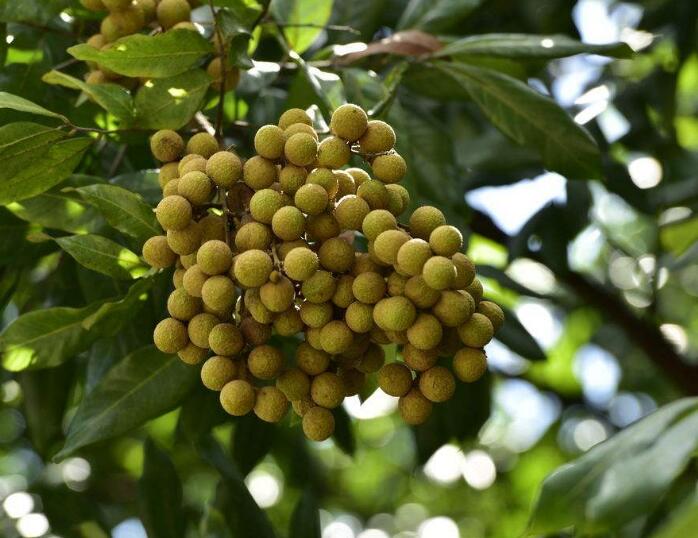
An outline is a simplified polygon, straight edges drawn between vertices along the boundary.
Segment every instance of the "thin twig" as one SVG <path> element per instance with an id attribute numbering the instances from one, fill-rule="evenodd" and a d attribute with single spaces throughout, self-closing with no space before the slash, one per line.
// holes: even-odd
<path id="1" fill-rule="evenodd" d="M 307 23 L 277 23 L 272 20 L 268 20 L 263 22 L 266 24 L 274 24 L 280 27 L 291 28 L 313 28 L 325 30 L 348 32 L 357 35 L 361 35 L 360 31 L 350 26 L 340 25 L 323 25 Z"/>
<path id="2" fill-rule="evenodd" d="M 113 161 L 109 169 L 107 178 L 110 178 L 114 176 L 122 162 L 126 154 L 128 148 L 128 144 L 122 144 L 119 149 L 116 156 Z"/>
<path id="3" fill-rule="evenodd" d="M 223 132 L 224 103 L 225 97 L 227 77 L 227 67 L 226 49 L 218 20 L 218 14 L 214 8 L 213 0 L 209 0 L 209 4 L 214 22 L 214 30 L 218 39 L 219 51 L 219 56 L 221 63 L 221 78 L 219 92 L 219 102 L 217 106 L 215 134 L 218 140 L 222 140 Z"/>

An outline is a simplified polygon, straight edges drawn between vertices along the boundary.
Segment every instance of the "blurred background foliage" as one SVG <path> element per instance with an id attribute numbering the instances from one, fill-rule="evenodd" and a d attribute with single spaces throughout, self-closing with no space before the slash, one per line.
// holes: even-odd
<path id="1" fill-rule="evenodd" d="M 169 274 L 134 285 L 89 271 L 46 238 L 97 232 L 137 252 L 139 240 L 118 235 L 79 187 L 105 181 L 135 191 L 151 204 L 160 196 L 144 129 L 119 129 L 125 122 L 46 74 L 56 69 L 81 80 L 86 69 L 65 51 L 95 32 L 98 20 L 72 0 L 1 0 L 0 5 L 0 88 L 68 117 L 72 125 L 118 131 L 107 136 L 88 132 L 94 141 L 71 177 L 41 194 L 5 204 L 0 211 L 0 304 L 4 328 L 23 314 L 53 307 L 94 308 L 109 304 L 94 334 L 68 332 L 50 345 L 75 346 L 74 357 L 52 368 L 27 369 L 5 343 L 0 398 L 0 536 L 164 537 L 248 537 L 399 538 L 514 537 L 522 534 L 563 536 L 690 537 L 698 530 L 697 403 L 684 398 L 628 429 L 624 428 L 672 401 L 698 394 L 698 46 L 695 0 L 351 0 L 273 0 L 269 6 L 248 0 L 221 0 L 227 31 L 236 38 L 235 62 L 246 70 L 236 91 L 228 93 L 223 104 L 225 140 L 248 155 L 254 127 L 271 122 L 287 107 L 314 107 L 319 121 L 341 102 L 356 102 L 393 125 L 410 171 L 405 181 L 414 205 L 435 204 L 468 236 L 468 250 L 483 276 L 487 296 L 507 307 L 509 322 L 488 349 L 491 371 L 484 381 L 465 387 L 424 426 L 412 430 L 395 417 L 396 401 L 379 392 L 345 406 L 335 439 L 318 445 L 305 443 L 297 423 L 278 428 L 223 416 L 214 397 L 160 357 L 133 353 L 149 343 L 153 326 L 163 315 Z M 140 382 L 152 373 L 157 368 L 156 386 L 127 402 L 109 425 L 91 423 L 80 405 L 87 400 L 105 414 L 111 400 L 95 387 Z M 182 124 L 189 133 L 216 117 L 218 94 L 200 95 L 202 114 Z M 27 120 L 26 113 L 0 109 L 0 125 Z M 545 476 L 570 460 L 577 462 L 547 479 L 533 516 L 530 512 Z M 205 30 L 212 17 L 204 5 L 193 12 Z M 141 119 L 142 128 L 161 127 L 162 117 Z M 88 425 L 65 442 L 69 424 Z M 518 34 L 468 41 L 462 38 L 487 34 Z M 607 46 L 575 48 L 566 39 Z M 55 127 L 54 117 L 31 120 Z"/>

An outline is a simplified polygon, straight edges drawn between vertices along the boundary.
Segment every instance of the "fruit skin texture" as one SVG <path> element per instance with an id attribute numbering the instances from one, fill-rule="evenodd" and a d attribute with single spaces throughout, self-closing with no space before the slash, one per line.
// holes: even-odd
<path id="1" fill-rule="evenodd" d="M 486 316 L 492 324 L 495 332 L 501 327 L 505 319 L 504 311 L 496 304 L 490 301 L 481 301 L 477 307 L 477 312 Z"/>
<path id="2" fill-rule="evenodd" d="M 201 369 L 200 375 L 203 385 L 210 390 L 219 391 L 229 382 L 233 380 L 238 374 L 238 366 L 236 362 L 226 357 L 218 356 L 214 356 L 206 360 Z"/>
<path id="3" fill-rule="evenodd" d="M 367 202 L 372 210 L 379 209 L 387 209 L 390 201 L 390 196 L 386 186 L 381 181 L 373 179 L 369 179 L 357 187 L 356 194 Z"/>
<path id="4" fill-rule="evenodd" d="M 158 160 L 165 163 L 177 160 L 182 154 L 185 148 L 183 140 L 179 134 L 172 130 L 159 130 L 150 138 L 150 146 L 153 156 Z"/>
<path id="5" fill-rule="evenodd" d="M 443 290 L 451 287 L 455 281 L 456 277 L 456 271 L 453 262 L 449 259 L 442 256 L 432 256 L 424 265 L 422 275 L 427 285 L 436 290 Z"/>
<path id="6" fill-rule="evenodd" d="M 407 337 L 410 344 L 421 350 L 427 350 L 435 348 L 440 342 L 442 337 L 442 326 L 438 319 L 433 315 L 422 313 L 417 318 L 414 323 L 407 331 Z"/>
<path id="7" fill-rule="evenodd" d="M 318 149 L 318 143 L 312 136 L 306 133 L 298 133 L 293 135 L 285 142 L 284 149 L 284 154 L 287 160 L 292 164 L 298 166 L 307 166 L 313 163 L 317 157 Z"/>
<path id="8" fill-rule="evenodd" d="M 398 251 L 396 257 L 396 262 L 398 270 L 402 273 L 410 276 L 421 275 L 424 265 L 432 256 L 432 252 L 428 242 L 418 238 L 413 238 L 403 244 Z"/>
<path id="9" fill-rule="evenodd" d="M 242 174 L 242 163 L 239 157 L 231 151 L 219 151 L 210 156 L 206 163 L 205 171 L 209 178 L 214 181 L 217 185 L 228 188 L 241 178 Z"/>
<path id="10" fill-rule="evenodd" d="M 248 368 L 251 374 L 260 379 L 271 379 L 277 376 L 281 370 L 284 360 L 281 351 L 274 347 L 269 345 L 262 345 L 253 349 L 250 353 L 247 360 Z"/>
<path id="11" fill-rule="evenodd" d="M 182 321 L 187 321 L 202 311 L 202 303 L 200 299 L 192 296 L 187 293 L 186 290 L 180 288 L 173 291 L 168 298 L 167 304 L 168 312 L 172 318 Z"/>
<path id="12" fill-rule="evenodd" d="M 330 136 L 322 141 L 317 147 L 317 160 L 319 166 L 335 169 L 341 168 L 348 164 L 351 154 L 350 149 L 346 142 L 340 138 L 335 136 Z"/>
<path id="13" fill-rule="evenodd" d="M 243 174 L 244 182 L 251 188 L 255 190 L 265 189 L 271 186 L 277 179 L 277 169 L 273 162 L 260 156 L 254 156 L 246 161 L 243 166 Z"/>
<path id="14" fill-rule="evenodd" d="M 398 400 L 398 406 L 401 416 L 405 423 L 409 425 L 417 425 L 425 423 L 431 414 L 434 405 L 420 392 L 418 388 L 414 388 Z"/>
<path id="15" fill-rule="evenodd" d="M 347 350 L 351 344 L 353 339 L 353 334 L 345 322 L 339 320 L 329 321 L 322 329 L 321 334 L 322 347 L 324 351 L 332 355 L 340 354 Z"/>
<path id="16" fill-rule="evenodd" d="M 467 321 L 474 312 L 475 306 L 471 296 L 466 292 L 449 290 L 445 290 L 441 292 L 439 299 L 433 307 L 432 311 L 443 325 L 447 327 L 457 327 Z"/>
<path id="17" fill-rule="evenodd" d="M 474 382 L 481 378 L 487 370 L 487 362 L 485 354 L 482 350 L 473 348 L 465 347 L 456 352 L 453 359 L 453 370 L 458 379 L 464 382 L 469 383 Z"/>
<path id="18" fill-rule="evenodd" d="M 296 350 L 295 358 L 296 360 L 296 366 L 308 375 L 312 376 L 316 376 L 326 371 L 329 365 L 330 358 L 326 352 L 314 348 L 307 342 L 301 342 Z"/>
<path id="19" fill-rule="evenodd" d="M 289 402 L 283 393 L 277 388 L 273 386 L 265 386 L 260 388 L 257 394 L 256 401 L 253 410 L 256 416 L 262 420 L 269 423 L 275 423 L 280 421 L 287 413 L 289 406 Z"/>
<path id="20" fill-rule="evenodd" d="M 238 229 L 234 239 L 236 248 L 240 252 L 253 249 L 264 250 L 268 249 L 273 239 L 272 234 L 268 226 L 257 222 L 248 222 Z"/>
<path id="21" fill-rule="evenodd" d="M 288 277 L 301 282 L 311 277 L 319 269 L 319 259 L 317 254 L 308 248 L 304 247 L 299 247 L 291 250 L 286 256 L 284 260 L 284 269 Z"/>
<path id="22" fill-rule="evenodd" d="M 420 372 L 427 370 L 434 366 L 438 360 L 438 355 L 436 351 L 432 349 L 428 350 L 422 350 L 417 348 L 410 343 L 409 343 L 404 346 L 402 353 L 404 362 L 413 370 Z"/>
<path id="23" fill-rule="evenodd" d="M 238 255 L 235 260 L 233 268 L 235 279 L 243 286 L 249 288 L 261 287 L 267 280 L 273 268 L 273 262 L 267 253 L 260 250 L 253 249 L 244 252 Z"/>
<path id="24" fill-rule="evenodd" d="M 423 395 L 429 400 L 435 403 L 445 402 L 451 398 L 455 391 L 455 380 L 453 375 L 447 368 L 440 366 L 434 366 L 420 375 L 419 382 L 419 388 Z"/>
<path id="25" fill-rule="evenodd" d="M 339 238 L 331 238 L 323 242 L 318 252 L 319 259 L 322 266 L 329 271 L 337 273 L 344 273 L 350 270 L 354 262 L 354 248 L 346 240 Z"/>
<path id="26" fill-rule="evenodd" d="M 299 188 L 294 197 L 294 201 L 297 208 L 309 215 L 320 215 L 326 208 L 328 203 L 329 197 L 326 191 L 321 185 L 315 184 L 305 184 Z"/>
<path id="27" fill-rule="evenodd" d="M 209 275 L 216 275 L 224 273 L 230 269 L 232 262 L 232 252 L 230 248 L 224 241 L 218 240 L 211 240 L 204 243 L 199 249 L 196 256 L 196 260 L 197 264 L 202 271 Z"/>
<path id="28" fill-rule="evenodd" d="M 216 355 L 229 356 L 233 356 L 238 354 L 243 348 L 245 343 L 244 338 L 240 330 L 233 323 L 222 323 L 213 327 L 209 335 L 208 343 L 210 348 Z"/>
<path id="29" fill-rule="evenodd" d="M 290 195 L 294 195 L 298 190 L 298 189 L 304 185 L 308 174 L 305 168 L 296 166 L 291 164 L 286 164 L 279 172 L 279 181 L 282 191 Z M 305 124 L 296 124 L 300 126 Z"/>
<path id="30" fill-rule="evenodd" d="M 407 168 L 405 161 L 398 153 L 388 153 L 390 154 L 380 155 L 374 158 L 371 164 L 374 176 L 379 180 L 385 183 L 390 184 L 399 182 L 406 174 Z"/>
<path id="31" fill-rule="evenodd" d="M 388 331 L 405 331 L 412 325 L 416 317 L 416 311 L 412 302 L 404 297 L 399 296 L 381 299 L 376 305 L 373 313 L 376 324 L 382 329 Z"/>
<path id="32" fill-rule="evenodd" d="M 209 343 L 209 336 L 214 327 L 220 323 L 217 317 L 209 313 L 200 313 L 193 317 L 189 322 L 187 327 L 189 340 L 198 347 L 205 349 L 208 349 Z"/>
<path id="33" fill-rule="evenodd" d="M 326 440 L 334 433 L 335 425 L 335 420 L 331 412 L 323 407 L 318 406 L 308 409 L 303 415 L 302 426 L 305 436 L 309 439 L 317 442 Z"/>
<path id="34" fill-rule="evenodd" d="M 234 416 L 243 416 L 249 413 L 254 408 L 256 397 L 254 388 L 249 382 L 242 380 L 232 380 L 223 387 L 220 393 L 220 401 L 223 408 L 226 412 Z"/>
<path id="35" fill-rule="evenodd" d="M 182 196 L 194 205 L 204 205 L 210 198 L 213 191 L 213 186 L 207 175 L 202 172 L 197 171 L 193 171 L 186 174 L 179 179 L 177 191 Z"/>
<path id="36" fill-rule="evenodd" d="M 293 368 L 286 371 L 280 375 L 276 382 L 276 387 L 291 401 L 303 399 L 308 397 L 310 390 L 310 380 L 307 374 L 298 368 Z"/>
<path id="37" fill-rule="evenodd" d="M 388 151 L 394 147 L 396 140 L 395 133 L 391 126 L 384 122 L 379 120 L 370 120 L 365 131 L 359 140 L 360 147 L 362 152 L 370 154 L 375 153 L 382 153 Z"/>
<path id="38" fill-rule="evenodd" d="M 311 399 L 318 405 L 330 409 L 337 407 L 343 402 L 345 391 L 342 381 L 338 375 L 330 372 L 324 372 L 315 377 L 311 383 Z"/>
<path id="39" fill-rule="evenodd" d="M 189 21 L 191 13 L 191 8 L 189 4 L 186 0 L 161 0 L 157 7 L 157 11 L 156 11 L 158 22 L 166 29 L 168 29 L 180 22 Z"/>
<path id="40" fill-rule="evenodd" d="M 430 233 L 439 226 L 446 224 L 446 220 L 442 212 L 438 209 L 432 206 L 422 206 L 415 210 L 410 217 L 409 222 L 410 230 L 413 236 L 429 241 Z"/>
<path id="41" fill-rule="evenodd" d="M 287 129 L 287 128 L 296 123 L 301 123 L 306 124 L 312 126 L 312 120 L 304 110 L 297 108 L 293 108 L 285 111 L 280 117 L 278 122 L 278 126 L 283 130 Z"/>
<path id="42" fill-rule="evenodd" d="M 254 219 L 265 224 L 271 224 L 275 213 L 284 206 L 284 199 L 282 194 L 272 189 L 263 189 L 256 192 L 252 197 L 250 201 L 250 211 Z"/>
<path id="43" fill-rule="evenodd" d="M 273 216 L 271 224 L 275 235 L 281 239 L 287 241 L 292 241 L 300 238 L 305 230 L 305 217 L 299 209 L 293 206 L 286 206 L 279 209 Z"/>
<path id="44" fill-rule="evenodd" d="M 345 104 L 337 108 L 332 115 L 330 123 L 330 129 L 333 134 L 349 142 L 353 142 L 359 139 L 365 133 L 368 123 L 368 117 L 363 109 L 353 104 Z"/>
<path id="45" fill-rule="evenodd" d="M 160 269 L 172 266 L 176 260 L 176 255 L 171 249 L 165 236 L 153 236 L 146 241 L 143 246 L 142 253 L 144 259 L 151 267 Z"/>
<path id="46" fill-rule="evenodd" d="M 266 308 L 275 313 L 280 313 L 289 309 L 293 303 L 295 296 L 294 286 L 289 279 L 275 272 L 271 276 L 270 281 L 264 284 L 259 290 L 260 298 Z"/>
<path id="47" fill-rule="evenodd" d="M 396 264 L 397 254 L 402 245 L 410 240 L 410 236 L 401 230 L 386 230 L 377 236 L 374 243 L 374 249 L 377 257 L 383 262 L 390 265 Z"/>
<path id="48" fill-rule="evenodd" d="M 183 197 L 176 194 L 171 196 L 167 196 L 160 201 L 156 209 L 156 217 L 161 226 L 166 230 L 173 229 L 177 230 L 182 229 L 189 225 L 192 218 L 192 209 L 191 204 Z"/>
<path id="49" fill-rule="evenodd" d="M 384 278 L 380 274 L 373 272 L 362 273 L 356 277 L 352 285 L 352 290 L 355 298 L 359 301 L 366 304 L 374 304 L 379 302 L 384 296 L 386 292 L 386 284 Z"/>
<path id="50" fill-rule="evenodd" d="M 157 324 L 154 331 L 153 339 L 156 346 L 162 353 L 172 354 L 176 353 L 185 348 L 189 340 L 186 326 L 180 321 L 173 318 L 166 318 Z"/>
<path id="51" fill-rule="evenodd" d="M 335 208 L 335 217 L 342 230 L 360 230 L 364 219 L 368 215 L 370 208 L 366 201 L 354 195 L 347 195 L 339 200 Z"/>
<path id="52" fill-rule="evenodd" d="M 388 230 L 397 229 L 397 222 L 394 216 L 386 210 L 378 209 L 369 212 L 364 219 L 362 226 L 362 231 L 363 233 L 369 241 L 373 241 L 382 233 Z"/>
<path id="53" fill-rule="evenodd" d="M 456 279 L 454 283 L 454 288 L 459 289 L 464 289 L 471 285 L 475 276 L 475 267 L 471 260 L 463 253 L 456 253 L 451 258 L 456 269 Z"/>
<path id="54" fill-rule="evenodd" d="M 201 363 L 208 355 L 208 350 L 200 348 L 196 346 L 191 342 L 177 353 L 178 357 L 185 363 L 191 365 L 195 365 Z"/>
<path id="55" fill-rule="evenodd" d="M 452 226 L 447 225 L 443 225 L 434 229 L 431 233 L 429 239 L 429 244 L 434 253 L 442 256 L 451 257 L 462 248 L 463 242 L 462 235 L 458 229 Z"/>
<path id="56" fill-rule="evenodd" d="M 259 155 L 267 159 L 274 160 L 278 159 L 283 155 L 285 139 L 283 130 L 275 125 L 264 125 L 257 132 L 254 139 L 254 145 L 255 149 Z"/>
<path id="57" fill-rule="evenodd" d="M 202 272 L 200 268 L 195 264 L 186 270 L 183 277 L 183 287 L 189 295 L 196 297 L 201 297 L 203 285 L 209 276 Z"/>
<path id="58" fill-rule="evenodd" d="M 466 346 L 476 348 L 483 348 L 492 338 L 494 333 L 494 329 L 490 320 L 485 315 L 478 313 L 474 313 L 467 322 L 458 327 L 458 332 L 462 342 Z"/>
<path id="59" fill-rule="evenodd" d="M 318 270 L 309 278 L 303 282 L 301 289 L 303 295 L 307 301 L 314 303 L 323 303 L 329 301 L 335 292 L 336 286 L 335 280 L 330 273 L 322 270 Z"/>
<path id="60" fill-rule="evenodd" d="M 383 366 L 378 373 L 378 385 L 386 394 L 397 397 L 405 395 L 412 388 L 412 375 L 409 369 L 403 363 L 391 363 Z"/>
<path id="61" fill-rule="evenodd" d="M 352 331 L 360 334 L 369 332 L 374 327 L 373 314 L 373 307 L 371 306 L 357 301 L 350 304 L 346 310 L 345 315 L 345 322 Z"/>

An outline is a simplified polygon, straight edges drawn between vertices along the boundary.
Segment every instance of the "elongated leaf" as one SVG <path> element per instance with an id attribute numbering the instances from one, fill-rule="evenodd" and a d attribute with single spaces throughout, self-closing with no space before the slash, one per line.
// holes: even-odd
<path id="1" fill-rule="evenodd" d="M 75 235 L 56 239 L 56 243 L 79 263 L 87 268 L 118 279 L 129 280 L 144 272 L 144 268 L 138 256 L 130 250 L 107 238 L 96 235 L 87 234 L 85 235 Z"/>
<path id="2" fill-rule="evenodd" d="M 117 334 L 123 326 L 134 319 L 144 305 L 148 293 L 155 283 L 155 278 L 141 278 L 133 284 L 123 298 L 108 301 L 101 304 L 97 311 L 83 319 L 82 325 L 86 330 L 95 331 L 101 336 L 111 337 Z"/>
<path id="3" fill-rule="evenodd" d="M 121 187 L 125 189 L 138 194 L 143 197 L 147 204 L 154 206 L 162 199 L 162 191 L 159 185 L 158 178 L 158 172 L 155 170 L 145 170 L 132 173 L 128 173 L 111 178 L 110 183 Z"/>
<path id="4" fill-rule="evenodd" d="M 31 22 L 39 24 L 46 24 L 64 9 L 70 5 L 70 0 L 4 0 L 0 5 L 0 21 L 13 22 Z"/>
<path id="5" fill-rule="evenodd" d="M 546 478 L 534 508 L 528 530 L 529 535 L 550 533 L 575 525 L 580 533 L 598 533 L 620 528 L 637 517 L 646 516 L 656 505 L 674 481 L 682 472 L 698 446 L 698 398 L 686 398 L 667 405 L 601 444 L 594 447 L 575 461 L 559 468 Z"/>
<path id="6" fill-rule="evenodd" d="M 56 118 L 67 123 L 68 119 L 64 116 L 53 112 L 24 98 L 5 92 L 0 92 L 0 107 L 33 114 Z"/>
<path id="7" fill-rule="evenodd" d="M 96 207 L 103 215 L 109 224 L 121 232 L 136 238 L 143 242 L 150 237 L 161 233 L 160 227 L 150 206 L 143 200 L 141 196 L 118 186 L 107 184 L 95 184 L 77 188 L 77 192 L 88 202 Z"/>
<path id="8" fill-rule="evenodd" d="M 329 20 L 332 10 L 333 0 L 272 0 L 271 11 L 277 21 L 288 26 L 283 28 L 285 36 L 293 50 L 300 54 L 307 50 L 313 43 Z"/>
<path id="9" fill-rule="evenodd" d="M 0 157 L 7 152 L 9 157 L 16 157 L 17 161 L 3 161 L 5 165 L 0 172 L 0 204 L 6 204 L 34 196 L 48 190 L 68 177 L 79 163 L 85 150 L 93 143 L 90 138 L 76 138 L 58 141 L 53 132 L 35 130 L 17 143 L 2 144 L 7 131 L 0 133 Z"/>
<path id="10" fill-rule="evenodd" d="M 55 458 L 61 459 L 87 445 L 123 434 L 172 409 L 180 403 L 196 382 L 198 375 L 196 370 L 187 366 L 175 357 L 161 353 L 151 346 L 147 346 L 130 354 L 108 372 L 94 390 L 82 401 L 69 428 L 65 445 Z"/>
<path id="11" fill-rule="evenodd" d="M 698 526 L 698 499 L 695 498 L 684 503 L 676 509 L 670 517 L 668 522 L 661 527 L 658 532 L 651 535 L 651 538 L 684 538 L 690 535 Z"/>
<path id="12" fill-rule="evenodd" d="M 546 360 L 546 355 L 534 338 L 530 334 L 520 322 L 514 313 L 505 308 L 506 321 L 497 333 L 496 338 L 516 353 L 529 360 Z"/>
<path id="13" fill-rule="evenodd" d="M 141 517 L 149 537 L 156 538 L 180 538 L 184 536 L 185 528 L 182 506 L 182 486 L 175 467 L 166 453 L 155 445 L 151 439 L 147 439 L 144 445 L 144 457 L 143 472 L 139 481 L 139 502 Z"/>
<path id="14" fill-rule="evenodd" d="M 210 84 L 211 79 L 204 70 L 196 69 L 171 77 L 159 79 L 153 79 L 145 83 L 138 92 L 135 99 L 136 115 L 136 122 L 139 127 L 146 129 L 178 129 L 188 124 L 198 110 Z"/>
<path id="15" fill-rule="evenodd" d="M 319 508 L 316 497 L 310 489 L 305 489 L 292 514 L 289 538 L 321 538 L 321 530 L 319 512 Z"/>
<path id="16" fill-rule="evenodd" d="M 538 93 L 524 83 L 496 71 L 464 64 L 436 62 L 438 69 L 452 77 L 464 87 L 493 124 L 517 143 L 534 147 L 541 153 L 545 166 L 572 179 L 588 179 L 600 177 L 600 155 L 597 145 L 588 132 L 578 125 L 552 100 Z"/>
<path id="17" fill-rule="evenodd" d="M 342 406 L 333 411 L 335 419 L 335 429 L 333 437 L 338 447 L 348 455 L 353 455 L 356 449 L 356 443 L 353 432 L 351 419 L 346 411 Z"/>
<path id="18" fill-rule="evenodd" d="M 403 12 L 397 25 L 397 29 L 417 28 L 432 32 L 440 32 L 457 24 L 466 17 L 469 13 L 480 5 L 483 0 L 410 0 Z"/>
<path id="19" fill-rule="evenodd" d="M 73 89 L 82 91 L 86 94 L 100 106 L 118 118 L 124 121 L 128 124 L 133 120 L 134 113 L 133 108 L 133 101 L 128 91 L 124 87 L 117 84 L 105 83 L 107 84 L 89 84 L 81 80 L 56 70 L 53 70 L 43 75 L 42 80 L 49 84 L 59 85 Z"/>
<path id="20" fill-rule="evenodd" d="M 69 53 L 79 60 L 96 62 L 108 69 L 122 75 L 133 77 L 149 77 L 156 78 L 169 77 L 187 71 L 203 56 L 214 51 L 211 43 L 198 33 L 189 30 L 179 29 L 152 36 L 136 34 L 117 40 L 113 46 L 105 50 L 98 50 L 84 43 L 67 49 Z"/>
<path id="21" fill-rule="evenodd" d="M 45 228 L 60 230 L 71 233 L 84 233 L 97 231 L 99 227 L 105 224 L 96 210 L 76 197 L 60 192 L 56 188 L 49 191 L 30 198 L 8 204 L 7 208 L 20 218 L 29 223 L 39 225 Z"/>
<path id="22" fill-rule="evenodd" d="M 539 36 L 527 34 L 485 34 L 483 35 L 470 36 L 454 41 L 433 54 L 436 57 L 453 56 L 457 55 L 488 56 L 523 59 L 530 58 L 537 58 L 550 59 L 564 57 L 582 53 L 597 54 L 621 58 L 629 58 L 632 54 L 632 49 L 625 43 L 615 43 L 599 45 L 586 44 L 563 35 L 543 35 Z"/>
<path id="23" fill-rule="evenodd" d="M 237 420 L 235 426 L 232 448 L 233 457 L 241 474 L 245 476 L 263 459 L 272 448 L 274 441 L 276 429 L 274 425 L 265 422 L 252 415 L 248 415 Z M 250 443 L 250 439 L 254 439 L 255 443 Z"/>

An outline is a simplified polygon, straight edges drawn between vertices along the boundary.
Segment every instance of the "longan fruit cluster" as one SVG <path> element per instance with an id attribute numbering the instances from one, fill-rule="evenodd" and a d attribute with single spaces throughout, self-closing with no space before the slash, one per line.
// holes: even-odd
<path id="1" fill-rule="evenodd" d="M 108 49 L 116 40 L 145 30 L 166 31 L 182 29 L 198 32 L 198 27 L 191 21 L 191 11 L 202 3 L 198 0 L 80 0 L 83 7 L 91 11 L 106 13 L 100 24 L 100 32 L 91 36 L 86 43 L 94 48 L 101 50 Z M 211 87 L 218 92 L 222 85 L 226 92 L 237 87 L 240 77 L 239 69 L 227 62 L 229 41 L 221 43 L 215 30 L 212 38 L 215 49 L 215 57 L 207 64 L 207 72 L 212 78 Z M 132 88 L 138 85 L 138 80 L 121 76 L 102 66 L 90 63 L 90 71 L 86 77 L 86 82 L 97 84 L 113 82 Z"/>
<path id="2" fill-rule="evenodd" d="M 174 289 L 167 304 L 170 317 L 159 323 L 154 332 L 155 345 L 164 353 L 177 353 L 185 363 L 200 364 L 203 385 L 220 393 L 221 406 L 231 415 L 255 414 L 264 421 L 279 422 L 291 407 L 301 418 L 305 436 L 319 442 L 334 432 L 333 410 L 347 397 L 361 393 L 368 375 L 375 375 L 382 391 L 399 399 L 399 412 L 409 425 L 425 423 L 434 405 L 452 398 L 457 381 L 476 382 L 488 368 L 483 348 L 505 320 L 501 308 L 483 298 L 483 289 L 470 259 L 462 253 L 463 239 L 458 229 L 448 225 L 442 211 L 432 206 L 421 207 L 399 222 L 410 204 L 409 192 L 399 184 L 406 172 L 405 160 L 394 150 L 395 132 L 385 121 L 370 120 L 360 107 L 350 104 L 339 107 L 330 118 L 330 135 L 320 138 L 305 110 L 287 109 L 276 124 L 260 127 L 254 138 L 255 155 L 244 162 L 232 151 L 221 151 L 213 137 L 197 133 L 186 145 L 176 132 L 160 131 L 150 139 L 154 156 L 163 163 L 159 176 L 164 196 L 155 213 L 166 234 L 151 238 L 143 247 L 143 257 L 154 268 L 174 267 Z M 274 335 L 300 338 L 291 357 L 269 340 Z M 397 344 L 401 360 L 385 364 L 384 345 Z M 353 155 L 365 160 L 371 171 L 349 166 Z M 211 199 L 216 190 L 225 205 L 212 209 Z"/>

